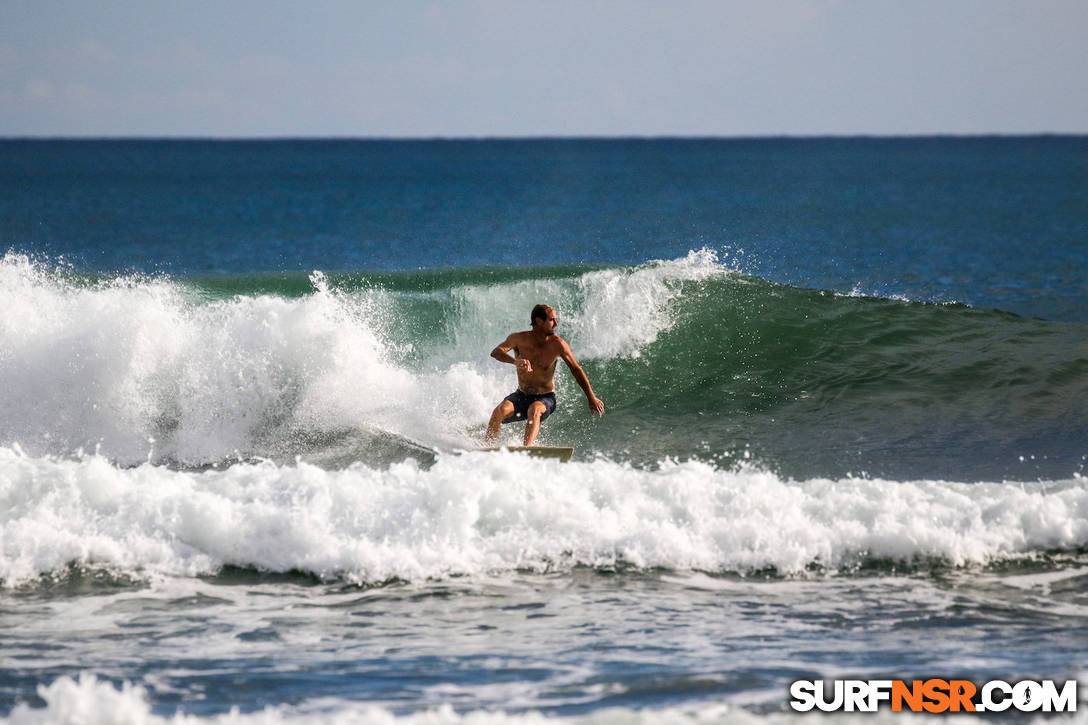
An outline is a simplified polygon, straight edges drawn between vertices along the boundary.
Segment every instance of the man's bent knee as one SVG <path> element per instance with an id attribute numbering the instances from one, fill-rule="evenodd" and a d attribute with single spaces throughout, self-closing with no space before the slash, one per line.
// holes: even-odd
<path id="1" fill-rule="evenodd" d="M 514 411 L 514 407 L 511 402 L 504 400 L 492 411 L 492 419 L 497 419 L 502 420 L 510 416 Z"/>

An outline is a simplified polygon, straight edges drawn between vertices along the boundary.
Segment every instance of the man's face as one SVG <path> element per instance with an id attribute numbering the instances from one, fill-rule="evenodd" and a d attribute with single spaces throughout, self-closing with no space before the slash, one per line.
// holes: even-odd
<path id="1" fill-rule="evenodd" d="M 545 317 L 541 320 L 537 318 L 538 323 L 540 327 L 550 334 L 554 334 L 554 333 L 558 323 L 557 313 L 553 310 L 548 310 Z"/>

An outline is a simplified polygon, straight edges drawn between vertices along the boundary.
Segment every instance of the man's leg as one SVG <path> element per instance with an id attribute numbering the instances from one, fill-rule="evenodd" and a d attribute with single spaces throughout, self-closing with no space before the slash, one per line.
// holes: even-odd
<path id="1" fill-rule="evenodd" d="M 502 421 L 514 412 L 514 404 L 507 400 L 503 400 L 494 410 L 489 421 L 487 432 L 485 436 L 485 444 L 492 444 L 497 440 L 501 429 Z"/>
<path id="2" fill-rule="evenodd" d="M 533 445 L 539 431 L 541 422 L 541 418 L 546 410 L 546 405 L 538 400 L 532 403 L 529 407 L 527 413 L 527 419 L 524 438 L 524 445 L 529 446 Z"/>

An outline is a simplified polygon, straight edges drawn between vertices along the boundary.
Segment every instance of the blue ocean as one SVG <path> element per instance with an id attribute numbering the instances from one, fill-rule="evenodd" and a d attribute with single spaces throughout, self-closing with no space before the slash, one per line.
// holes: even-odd
<path id="1" fill-rule="evenodd" d="M 0 721 L 14 723 L 779 723 L 813 719 L 790 708 L 790 682 L 801 679 L 1080 680 L 1080 713 L 1088 709 L 1088 136 L 1025 137 L 406 140 L 0 140 Z M 596 418 L 563 364 L 557 370 L 558 411 L 544 423 L 538 443 L 576 447 L 570 463 L 480 449 L 490 410 L 517 386 L 513 371 L 488 353 L 546 302 L 607 410 Z M 521 425 L 507 425 L 501 443 L 520 444 Z"/>

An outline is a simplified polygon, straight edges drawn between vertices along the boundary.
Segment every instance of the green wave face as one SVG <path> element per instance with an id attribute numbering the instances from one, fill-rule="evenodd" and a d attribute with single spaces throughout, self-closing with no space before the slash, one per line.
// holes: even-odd
<path id="1" fill-rule="evenodd" d="M 600 362 L 599 375 L 615 402 L 611 410 L 625 421 L 634 457 L 643 460 L 684 453 L 718 461 L 755 459 L 798 479 L 859 473 L 903 478 L 957 474 L 965 478 L 1032 477 L 1044 459 L 1067 475 L 1081 465 L 1087 431 L 1081 411 L 1088 402 L 1088 358 L 1084 325 L 1057 324 L 990 311 L 868 298 L 852 298 L 773 285 L 760 280 L 733 277 L 686 285 L 675 324 L 635 360 Z M 607 445 L 623 445 L 613 437 Z"/>

